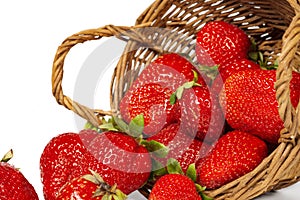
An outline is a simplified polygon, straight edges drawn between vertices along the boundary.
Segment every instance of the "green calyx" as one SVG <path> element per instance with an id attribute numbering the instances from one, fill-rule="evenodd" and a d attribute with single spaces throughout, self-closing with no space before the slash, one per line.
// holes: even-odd
<path id="1" fill-rule="evenodd" d="M 127 198 L 127 197 L 121 190 L 117 189 L 117 185 L 115 184 L 112 186 L 108 185 L 99 174 L 92 170 L 90 170 L 91 174 L 87 174 L 82 177 L 82 178 L 95 184 L 99 186 L 93 195 L 93 198 L 102 196 L 102 200 L 113 200 L 111 199 L 118 200 L 126 200 Z"/>
<path id="2" fill-rule="evenodd" d="M 116 116 L 114 116 L 110 119 L 107 121 L 103 121 L 103 123 L 98 127 L 101 129 L 107 131 L 120 131 L 125 133 L 135 138 L 139 138 L 142 136 L 144 127 L 144 117 L 141 113 L 141 115 L 137 115 L 136 117 L 132 119 L 130 123 L 128 124 L 120 118 Z"/>
<path id="3" fill-rule="evenodd" d="M 276 70 L 278 67 L 278 60 L 277 60 L 273 63 L 271 63 L 267 60 L 265 58 L 262 52 L 258 50 L 257 44 L 253 38 L 250 38 L 251 44 L 250 49 L 248 53 L 248 57 L 251 58 L 249 59 L 259 64 L 261 68 L 261 69 L 268 70 Z"/>
<path id="4" fill-rule="evenodd" d="M 197 176 L 196 167 L 194 163 L 190 165 L 189 166 L 185 174 L 183 172 L 179 162 L 176 159 L 170 158 L 167 163 L 167 173 L 170 174 L 179 174 L 184 175 L 190 178 L 195 184 L 196 189 L 200 196 L 201 196 L 202 200 L 213 200 L 213 198 L 208 197 L 204 192 L 206 189 L 206 187 L 204 187 L 197 183 Z"/>
<path id="5" fill-rule="evenodd" d="M 149 180 L 150 182 L 155 181 L 157 177 L 160 177 L 164 175 L 168 174 L 167 170 L 163 164 L 155 159 L 152 159 L 152 169 Z"/>
<path id="6" fill-rule="evenodd" d="M 177 88 L 175 92 L 171 94 L 170 99 L 170 104 L 173 105 L 175 104 L 177 99 L 181 99 L 183 94 L 184 90 L 189 89 L 195 86 L 201 86 L 198 82 L 197 84 L 198 78 L 198 73 L 195 71 L 193 71 L 194 75 L 194 79 L 191 81 L 185 83 Z"/>
<path id="7" fill-rule="evenodd" d="M 84 126 L 84 128 L 85 130 L 89 129 L 87 130 L 92 130 L 96 131 L 100 133 L 102 132 L 101 128 L 99 126 L 97 127 L 92 124 L 91 123 L 87 121 Z"/>
<path id="8" fill-rule="evenodd" d="M 144 116 L 141 114 L 133 118 L 129 124 L 125 123 L 121 118 L 114 116 L 113 116 L 111 120 L 99 126 L 102 130 L 115 131 L 119 131 L 123 132 L 132 137 L 136 139 L 136 140 L 139 144 L 144 146 L 149 152 L 157 157 L 163 158 L 167 156 L 169 149 L 164 145 L 163 144 L 153 140 L 149 141 L 143 139 L 144 120 Z"/>
<path id="9" fill-rule="evenodd" d="M 148 140 L 141 139 L 140 143 L 145 146 L 148 151 L 156 157 L 163 158 L 164 158 L 168 155 L 169 151 L 169 148 L 165 146 L 165 145 L 154 140 L 146 141 Z"/>
<path id="10" fill-rule="evenodd" d="M 13 151 L 11 148 L 2 158 L 0 162 L 8 162 L 13 156 Z"/>
<path id="11" fill-rule="evenodd" d="M 209 66 L 205 66 L 199 65 L 201 66 L 197 66 L 198 70 L 202 72 L 204 74 L 210 79 L 210 83 L 207 84 L 211 84 L 219 74 L 219 65 Z"/>
<path id="12" fill-rule="evenodd" d="M 175 159 L 174 158 L 170 158 L 169 160 L 168 158 L 167 165 L 167 172 L 170 174 L 179 174 L 184 175 L 184 173 L 181 167 L 179 162 Z"/>

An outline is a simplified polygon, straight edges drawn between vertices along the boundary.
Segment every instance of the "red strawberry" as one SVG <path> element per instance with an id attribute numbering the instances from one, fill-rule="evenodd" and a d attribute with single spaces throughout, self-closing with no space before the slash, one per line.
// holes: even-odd
<path id="1" fill-rule="evenodd" d="M 177 107 L 177 105 L 170 105 L 169 100 L 172 93 L 181 85 L 186 82 L 192 81 L 194 78 L 194 71 L 197 71 L 195 67 L 187 60 L 178 54 L 170 53 L 161 56 L 145 68 L 130 88 L 120 103 L 120 109 L 121 115 L 124 121 L 128 122 L 138 115 L 143 114 L 145 118 L 145 126 L 144 133 L 148 135 L 153 135 L 167 125 L 176 121 L 180 115 L 180 111 Z M 202 85 L 206 84 L 202 77 L 197 80 Z"/>
<path id="2" fill-rule="evenodd" d="M 138 88 L 130 90 L 121 101 L 120 108 L 121 114 L 125 122 L 129 122 L 135 117 L 143 113 L 145 126 L 144 129 L 144 133 L 148 135 L 152 135 L 156 133 L 164 127 L 169 124 L 175 122 L 180 114 L 178 111 L 178 104 L 172 105 L 170 103 L 170 97 L 172 92 L 169 88 L 164 88 L 160 85 L 155 83 L 146 83 Z"/>
<path id="3" fill-rule="evenodd" d="M 260 69 L 258 70 L 245 70 L 234 74 L 227 78 L 220 96 L 220 102 L 224 110 L 226 119 L 228 123 L 233 129 L 237 129 L 248 132 L 257 136 L 272 144 L 278 144 L 278 140 L 280 136 L 280 132 L 283 128 L 283 122 L 280 117 L 278 111 L 278 103 L 276 100 L 276 93 L 274 88 L 274 84 L 276 80 L 276 70 L 264 70 Z M 300 91 L 300 74 L 294 72 L 293 78 L 290 84 L 291 92 L 291 98 L 292 104 L 296 107 L 299 101 Z"/>
<path id="4" fill-rule="evenodd" d="M 41 157 L 41 173 L 44 186 L 45 199 L 54 199 L 56 198 L 61 187 L 76 178 L 88 173 L 92 170 L 98 172 L 103 178 L 106 183 L 112 186 L 117 183 L 119 189 L 127 194 L 140 188 L 146 181 L 150 175 L 151 167 L 151 161 L 150 156 L 145 147 L 141 146 L 131 137 L 120 132 L 107 132 L 99 134 L 95 131 L 89 130 L 90 131 L 83 130 L 79 134 L 73 133 L 68 133 L 60 135 L 52 139 L 45 148 L 45 149 Z M 80 137 L 84 138 L 82 141 Z"/>
<path id="5" fill-rule="evenodd" d="M 126 195 L 121 192 L 121 191 L 117 189 L 117 185 L 110 186 L 105 183 L 101 177 L 97 174 L 93 172 L 93 174 L 88 174 L 74 179 L 70 182 L 69 182 L 62 187 L 57 198 L 57 200 L 83 200 L 81 199 L 88 200 L 101 200 L 105 198 L 108 199 L 113 199 L 124 200 L 126 199 Z"/>
<path id="6" fill-rule="evenodd" d="M 242 71 L 248 69 L 260 69 L 260 65 L 249 60 L 245 58 L 242 59 L 230 61 L 229 62 L 219 66 L 218 71 L 219 69 L 219 74 L 215 79 L 213 82 L 211 89 L 211 92 L 214 94 L 218 95 L 220 92 L 222 88 L 224 83 L 229 76 L 237 72 Z"/>
<path id="7" fill-rule="evenodd" d="M 221 65 L 229 61 L 243 58 L 247 58 L 247 54 L 251 44 L 249 39 L 245 32 L 236 26 L 223 21 L 211 21 L 204 25 L 202 29 L 197 33 L 196 50 L 196 54 L 198 62 L 202 65 L 209 66 Z"/>
<path id="8" fill-rule="evenodd" d="M 181 115 L 180 119 L 181 127 L 191 136 L 201 140 L 211 143 L 215 142 L 223 133 L 224 126 L 225 120 L 222 111 L 218 102 L 211 94 L 207 86 L 195 86 L 191 88 L 184 91 L 179 103 L 181 110 Z"/>
<path id="9" fill-rule="evenodd" d="M 91 139 L 96 136 L 97 132 L 86 130 L 79 134 L 75 133 L 67 133 L 61 134 L 51 139 L 44 149 L 40 159 L 40 168 L 42 181 L 43 185 L 44 195 L 45 199 L 50 200 L 54 200 L 56 197 L 60 188 L 66 183 L 81 174 L 80 164 L 84 154 L 86 153 L 86 147 Z M 75 170 L 80 174 L 74 174 Z"/>
<path id="10" fill-rule="evenodd" d="M 19 199 L 26 200 L 37 200 L 39 199 L 37 194 L 34 188 L 20 171 L 20 170 L 15 168 L 14 166 L 6 162 L 12 157 L 12 151 L 9 151 L 0 162 L 0 199 L 3 200 L 15 200 Z"/>
<path id="11" fill-rule="evenodd" d="M 200 200 L 202 199 L 200 195 L 198 193 L 194 183 L 191 179 L 184 175 L 178 174 L 167 174 L 158 179 L 151 191 L 150 195 L 148 199 L 151 200 L 171 200 L 169 199 L 176 200 Z"/>
<path id="12" fill-rule="evenodd" d="M 127 135 L 121 132 L 108 131 L 98 135 L 90 144 L 87 148 L 88 153 L 86 153 L 81 161 L 81 166 L 83 169 L 82 175 L 87 174 L 91 170 L 96 172 L 103 178 L 105 182 L 111 186 L 117 183 L 117 186 L 123 193 L 128 194 L 140 188 L 149 178 L 151 170 L 151 160 L 149 152 L 145 147 L 138 144 L 133 137 Z"/>
<path id="13" fill-rule="evenodd" d="M 263 159 L 268 155 L 268 151 L 266 143 L 257 137 L 252 135 L 245 132 L 237 131 L 233 131 L 226 134 L 220 138 L 211 151 L 208 156 L 202 159 L 197 163 L 198 183 L 203 186 L 209 189 L 215 189 L 236 179 L 255 169 L 256 166 L 260 164 Z"/>
<path id="14" fill-rule="evenodd" d="M 194 73 L 193 71 L 197 72 L 198 71 L 187 59 L 180 55 L 175 53 L 169 53 L 160 56 L 146 67 L 144 69 L 131 87 L 136 88 L 141 86 L 146 83 L 154 83 L 159 84 L 163 87 L 174 91 L 180 86 L 186 82 L 194 80 Z M 198 78 L 198 83 L 205 86 L 205 80 L 201 77 Z"/>
<path id="15" fill-rule="evenodd" d="M 167 157 L 163 158 L 154 158 L 161 162 L 165 166 L 169 158 L 173 158 L 178 161 L 184 173 L 185 173 L 190 165 L 197 162 L 198 160 L 206 155 L 210 147 L 211 146 L 198 140 L 194 139 L 190 137 L 186 134 L 184 132 L 181 128 L 179 124 L 172 124 L 161 130 L 158 134 L 157 134 L 147 139 L 149 141 L 153 140 L 161 143 L 168 147 L 169 151 Z"/>

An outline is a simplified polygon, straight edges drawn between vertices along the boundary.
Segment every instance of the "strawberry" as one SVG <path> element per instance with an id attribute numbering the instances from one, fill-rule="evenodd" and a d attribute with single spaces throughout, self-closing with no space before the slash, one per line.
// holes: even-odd
<path id="1" fill-rule="evenodd" d="M 194 183 L 191 179 L 184 175 L 180 174 L 167 174 L 158 179 L 152 189 L 148 199 L 151 200 L 171 200 L 169 199 L 176 200 L 200 200 L 202 199 L 200 195 L 198 193 Z"/>
<path id="2" fill-rule="evenodd" d="M 194 86 L 191 88 L 184 91 L 180 100 L 179 103 L 181 110 L 180 122 L 182 129 L 186 131 L 190 136 L 195 137 L 200 140 L 205 141 L 211 143 L 215 142 L 223 133 L 225 120 L 222 111 L 218 102 L 211 94 L 208 87 L 200 85 L 201 86 Z"/>
<path id="3" fill-rule="evenodd" d="M 0 199 L 3 200 L 14 200 L 18 199 L 27 200 L 37 200 L 39 199 L 37 194 L 34 188 L 31 184 L 26 178 L 20 171 L 20 170 L 16 168 L 12 165 L 6 162 L 11 159 L 13 151 L 11 150 L 4 156 L 0 162 Z"/>
<path id="4" fill-rule="evenodd" d="M 226 120 L 232 128 L 248 132 L 257 136 L 269 143 L 274 144 L 278 144 L 278 140 L 280 136 L 280 132 L 284 127 L 278 112 L 278 103 L 276 99 L 276 92 L 274 86 L 276 79 L 276 70 L 261 70 L 263 69 L 253 70 L 248 69 L 234 74 L 225 80 L 224 88 L 220 95 L 220 103 L 224 111 Z M 299 101 L 300 91 L 300 74 L 296 73 L 293 73 L 293 77 L 290 83 L 291 95 L 290 94 L 292 105 L 296 107 Z"/>
<path id="5" fill-rule="evenodd" d="M 160 130 L 167 125 L 176 121 L 179 115 L 178 110 L 178 104 L 171 105 L 169 100 L 172 92 L 169 88 L 163 88 L 160 84 L 152 83 L 147 83 L 134 90 L 133 89 L 128 92 L 122 100 L 120 107 L 121 115 L 126 122 L 131 121 L 135 117 L 141 114 L 143 114 L 145 122 L 144 133 L 148 135 L 152 135 L 156 133 Z"/>
<path id="6" fill-rule="evenodd" d="M 198 61 L 201 65 L 208 66 L 222 65 L 230 60 L 234 60 L 243 58 L 247 58 L 248 51 L 251 43 L 246 33 L 242 30 L 236 26 L 226 22 L 222 21 L 211 21 L 204 25 L 201 30 L 197 33 L 196 46 L 196 56 Z"/>
<path id="7" fill-rule="evenodd" d="M 255 169 L 268 154 L 267 146 L 265 142 L 257 137 L 245 132 L 237 131 L 232 131 L 222 136 L 215 145 L 209 154 L 209 155 L 202 159 L 197 163 L 198 183 L 208 189 L 215 189 L 236 179 Z"/>
<path id="8" fill-rule="evenodd" d="M 153 135 L 166 126 L 177 121 L 180 115 L 180 109 L 178 109 L 178 105 L 170 105 L 169 100 L 172 93 L 180 86 L 184 83 L 194 79 L 194 74 L 197 70 L 190 62 L 180 55 L 173 53 L 165 54 L 159 57 L 151 63 L 141 72 L 140 76 L 136 79 L 123 98 L 120 103 L 120 112 L 122 117 L 127 123 L 139 114 L 143 114 L 145 118 L 145 124 L 144 133 L 147 135 Z M 198 83 L 202 85 L 206 84 L 202 77 L 198 79 Z"/>
<path id="9" fill-rule="evenodd" d="M 78 200 L 100 200 L 104 199 L 125 200 L 127 195 L 123 194 L 120 190 L 118 190 L 116 185 L 111 186 L 107 185 L 101 177 L 96 173 L 92 171 L 91 170 L 91 174 L 86 174 L 86 175 L 75 178 L 71 181 L 64 185 L 61 189 L 58 195 L 57 200 L 71 200 L 69 199 Z"/>
<path id="10" fill-rule="evenodd" d="M 140 188 L 149 178 L 151 170 L 151 160 L 149 152 L 145 147 L 138 144 L 133 137 L 127 135 L 121 132 L 107 131 L 97 136 L 90 144 L 87 148 L 88 152 L 81 161 L 81 165 L 84 170 L 82 174 L 87 174 L 91 170 L 95 171 L 103 178 L 105 182 L 111 186 L 117 183 L 117 186 L 123 193 L 128 194 Z"/>
<path id="11" fill-rule="evenodd" d="M 120 132 L 109 131 L 101 134 L 93 130 L 82 130 L 79 134 L 73 133 L 65 133 L 53 138 L 47 145 L 44 150 L 40 160 L 42 180 L 43 179 L 45 199 L 55 199 L 58 195 L 58 193 L 62 187 L 72 181 L 73 179 L 89 173 L 92 170 L 100 174 L 106 183 L 112 186 L 116 184 L 121 191 L 127 194 L 140 188 L 147 180 L 150 174 L 151 168 L 151 161 L 150 156 L 146 148 L 138 144 L 133 137 L 124 134 Z"/>
<path id="12" fill-rule="evenodd" d="M 175 158 L 179 163 L 184 173 L 186 172 L 188 168 L 192 163 L 197 163 L 198 159 L 204 157 L 207 153 L 210 147 L 211 146 L 201 141 L 194 139 L 190 137 L 186 134 L 184 132 L 181 128 L 179 124 L 172 124 L 161 130 L 158 134 L 157 134 L 147 139 L 149 141 L 153 140 L 161 143 L 168 147 L 169 151 L 168 156 L 163 158 L 154 157 L 159 161 L 165 166 L 169 158 Z"/>
<path id="13" fill-rule="evenodd" d="M 218 95 L 220 92 L 223 86 L 223 84 L 229 76 L 237 72 L 242 71 L 248 69 L 260 69 L 260 65 L 256 63 L 245 58 L 241 58 L 243 59 L 234 60 L 219 66 L 218 71 L 219 69 L 219 73 L 218 75 L 213 82 L 212 86 L 211 87 L 211 92 L 214 94 Z"/>
<path id="14" fill-rule="evenodd" d="M 82 173 L 80 166 L 83 156 L 86 152 L 86 146 L 91 139 L 95 137 L 97 133 L 93 131 L 85 130 L 79 134 L 75 133 L 64 133 L 57 136 L 53 138 L 49 142 L 45 147 L 40 158 L 40 167 L 41 177 L 43 185 L 43 190 L 44 196 L 46 200 L 54 200 L 56 197 L 60 188 L 66 183 L 76 177 Z M 79 174 L 73 174 L 76 170 Z"/>
<path id="15" fill-rule="evenodd" d="M 196 67 L 192 65 L 192 63 L 184 57 L 178 54 L 174 53 L 168 53 L 160 56 L 146 67 L 135 81 L 131 87 L 136 88 L 141 86 L 146 83 L 156 83 L 161 85 L 165 88 L 169 88 L 170 90 L 174 91 L 180 86 L 186 82 L 194 80 L 194 72 L 198 71 Z M 201 77 L 198 78 L 198 83 L 205 86 L 205 80 Z"/>

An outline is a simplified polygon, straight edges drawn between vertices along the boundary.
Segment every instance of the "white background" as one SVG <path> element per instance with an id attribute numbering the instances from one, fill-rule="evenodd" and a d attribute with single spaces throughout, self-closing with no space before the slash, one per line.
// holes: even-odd
<path id="1" fill-rule="evenodd" d="M 113 0 L 107 1 L 95 0 L 77 1 L 79 0 L 47 1 L 28 0 L 24 1 L 1 1 L 0 6 L 0 40 L 0 89 L 1 93 L 0 104 L 1 121 L 2 127 L 0 133 L 0 156 L 12 148 L 14 152 L 14 157 L 10 162 L 18 167 L 34 186 L 39 196 L 43 200 L 39 171 L 39 159 L 44 147 L 51 138 L 61 133 L 72 131 L 78 131 L 72 112 L 57 104 L 51 92 L 51 72 L 53 59 L 57 48 L 65 38 L 82 30 L 100 27 L 108 24 L 121 25 L 134 25 L 135 20 L 142 11 L 154 1 L 150 0 Z M 65 94 L 72 97 L 77 73 L 87 57 L 100 43 L 88 43 L 75 48 L 66 59 L 64 86 Z M 300 183 L 287 189 L 261 197 L 260 199 L 298 199 L 296 190 L 300 190 Z M 98 92 L 102 94 L 90 97 L 100 97 L 96 100 L 97 108 L 108 109 L 107 97 L 101 95 L 109 90 L 100 90 L 108 87 L 101 85 Z M 131 198 L 137 200 L 142 198 L 135 196 Z"/>

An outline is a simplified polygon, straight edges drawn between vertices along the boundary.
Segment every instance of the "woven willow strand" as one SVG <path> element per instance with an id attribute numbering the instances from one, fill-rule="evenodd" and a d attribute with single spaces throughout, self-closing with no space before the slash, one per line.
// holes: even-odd
<path id="1" fill-rule="evenodd" d="M 134 27 L 118 26 L 109 25 L 96 29 L 91 29 L 79 32 L 67 38 L 63 42 L 58 48 L 54 59 L 52 71 L 52 92 L 58 103 L 77 114 L 83 118 L 87 120 L 95 126 L 101 125 L 101 122 L 97 116 L 98 114 L 103 115 L 112 115 L 111 111 L 104 111 L 100 109 L 95 110 L 87 107 L 73 100 L 69 96 L 64 95 L 62 86 L 64 61 L 71 48 L 80 43 L 93 40 L 98 40 L 104 37 L 109 37 L 114 36 L 122 40 L 128 41 L 128 37 L 133 40 L 142 41 L 143 43 L 143 37 L 142 39 L 138 33 L 132 30 L 137 29 L 150 25 L 146 23 L 142 25 L 138 25 Z"/>

